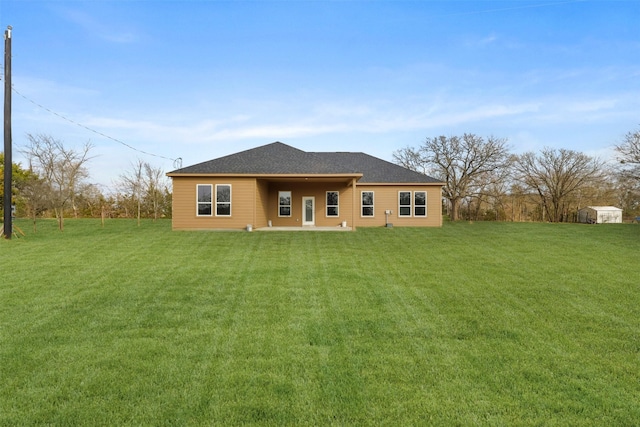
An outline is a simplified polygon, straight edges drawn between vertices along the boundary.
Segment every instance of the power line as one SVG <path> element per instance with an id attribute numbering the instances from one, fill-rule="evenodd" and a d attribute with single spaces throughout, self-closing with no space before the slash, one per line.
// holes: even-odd
<path id="1" fill-rule="evenodd" d="M 147 155 L 172 161 L 175 167 L 178 163 L 181 167 L 182 158 L 177 158 L 175 159 L 152 153 L 138 149 L 118 139 L 105 134 L 73 120 L 44 106 L 22 94 L 12 84 L 12 91 L 24 99 L 36 106 L 68 122 L 76 125 L 95 134 L 118 143 L 134 151 Z"/>

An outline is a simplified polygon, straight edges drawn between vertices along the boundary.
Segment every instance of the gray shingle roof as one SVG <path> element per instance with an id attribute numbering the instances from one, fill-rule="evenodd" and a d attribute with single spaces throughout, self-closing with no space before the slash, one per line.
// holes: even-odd
<path id="1" fill-rule="evenodd" d="M 269 144 L 172 171 L 168 175 L 179 174 L 308 174 L 349 174 L 360 173 L 364 175 L 358 182 L 365 183 L 440 183 L 440 181 L 433 178 L 361 152 L 306 152 L 279 142 Z"/>

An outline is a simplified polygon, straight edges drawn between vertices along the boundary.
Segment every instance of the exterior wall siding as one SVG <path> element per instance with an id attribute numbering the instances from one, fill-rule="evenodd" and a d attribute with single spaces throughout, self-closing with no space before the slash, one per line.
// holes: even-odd
<path id="1" fill-rule="evenodd" d="M 302 197 L 315 197 L 315 202 L 314 207 L 315 225 L 325 227 L 338 226 L 345 220 L 350 227 L 352 224 L 352 188 L 341 182 L 327 183 L 272 182 L 269 186 L 268 198 L 269 200 L 267 214 L 268 220 L 272 221 L 273 226 L 296 227 L 302 226 L 303 214 Z M 337 191 L 339 194 L 339 215 L 336 217 L 326 217 L 326 191 Z M 280 191 L 291 191 L 291 216 L 287 217 L 280 217 L 278 214 L 279 210 L 278 195 Z"/>
<path id="2" fill-rule="evenodd" d="M 387 218 L 384 211 L 388 210 L 392 212 L 388 217 L 388 222 L 396 226 L 425 226 L 438 227 L 442 226 L 442 217 L 441 186 L 415 185 L 367 185 L 363 184 L 357 186 L 356 191 L 356 226 L 385 226 Z M 413 215 L 413 191 L 425 191 L 427 194 L 427 213 L 426 217 L 417 217 Z M 374 191 L 374 217 L 363 217 L 361 214 L 361 191 Z M 411 216 L 402 217 L 398 215 L 399 207 L 399 191 L 412 191 L 412 212 Z"/>
<path id="3" fill-rule="evenodd" d="M 442 226 L 441 193 L 441 185 L 408 184 L 402 185 L 374 184 L 356 184 L 355 193 L 351 182 L 320 182 L 272 181 L 250 177 L 173 177 L 173 214 L 172 226 L 174 230 L 223 229 L 245 229 L 249 223 L 255 228 L 267 227 L 270 220 L 273 226 L 294 227 L 301 227 L 303 219 L 302 198 L 311 196 L 315 198 L 315 226 L 324 227 L 338 226 L 345 221 L 349 227 L 386 226 L 385 210 L 389 210 L 393 213 L 388 216 L 388 222 L 396 226 Z M 231 202 L 231 217 L 215 217 L 215 203 L 213 216 L 197 216 L 196 188 L 198 184 L 209 184 L 213 186 L 215 200 L 215 184 L 230 184 L 232 189 Z M 405 217 L 398 216 L 400 191 L 425 191 L 427 195 L 427 217 L 417 217 L 413 215 Z M 364 217 L 361 214 L 361 191 L 374 191 L 374 217 Z M 291 216 L 279 217 L 278 191 L 292 191 Z M 339 195 L 339 215 L 328 217 L 326 213 L 326 191 L 337 191 Z"/>
<path id="4" fill-rule="evenodd" d="M 256 178 L 199 177 L 173 177 L 172 224 L 172 229 L 244 229 L 249 224 L 254 224 L 256 217 Z M 197 216 L 196 188 L 198 184 L 213 184 L 214 192 L 213 198 L 215 202 L 215 184 L 231 184 L 231 216 L 225 217 L 215 217 L 215 203 L 214 204 L 214 214 L 210 216 Z"/>
<path id="5" fill-rule="evenodd" d="M 256 210 L 255 219 L 253 224 L 256 228 L 265 227 L 268 225 L 268 214 L 269 192 L 269 185 L 267 181 L 260 179 L 256 181 Z"/>

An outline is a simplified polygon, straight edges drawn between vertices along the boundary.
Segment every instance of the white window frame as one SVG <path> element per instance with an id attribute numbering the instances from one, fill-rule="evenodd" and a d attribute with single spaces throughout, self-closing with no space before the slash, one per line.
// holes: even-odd
<path id="1" fill-rule="evenodd" d="M 427 217 L 427 202 L 428 204 L 427 195 L 428 197 L 427 191 L 414 191 L 413 198 L 413 213 L 415 217 Z M 422 205 L 417 205 L 415 202 L 415 198 L 417 193 L 424 193 L 424 214 L 418 214 L 417 215 L 416 210 L 418 207 L 422 207 Z"/>
<path id="2" fill-rule="evenodd" d="M 400 190 L 402 191 L 398 191 L 398 217 L 410 217 L 412 216 L 413 206 L 413 193 L 410 191 L 404 191 Z M 404 193 L 408 193 L 409 200 L 409 204 L 402 204 L 402 194 Z M 403 214 L 402 210 L 403 210 L 404 207 L 405 211 L 408 207 L 408 214 Z"/>
<path id="3" fill-rule="evenodd" d="M 215 212 L 216 217 L 232 217 L 232 184 L 215 184 L 215 197 L 216 201 L 215 206 L 216 207 Z M 218 201 L 218 187 L 229 187 L 229 201 Z M 229 214 L 218 214 L 218 205 L 225 205 L 228 204 L 229 206 Z"/>
<path id="4" fill-rule="evenodd" d="M 214 192 L 212 184 L 196 184 L 196 217 L 209 217 L 213 216 L 213 202 Z M 209 189 L 210 200 L 206 202 L 201 202 L 199 199 L 199 191 L 200 187 L 208 187 Z M 200 205 L 209 205 L 209 214 L 200 214 Z"/>
<path id="5" fill-rule="evenodd" d="M 371 218 L 375 217 L 375 196 L 374 191 L 361 191 L 361 196 L 360 200 L 361 200 L 360 216 L 364 218 Z M 371 200 L 372 204 L 370 205 L 364 205 L 363 200 L 364 193 L 371 193 Z M 372 211 L 371 215 L 365 215 L 364 216 L 363 211 L 365 207 L 371 207 L 371 211 Z"/>
<path id="6" fill-rule="evenodd" d="M 339 217 L 339 191 L 326 191 L 325 198 L 325 216 L 333 218 L 334 217 Z M 329 197 L 329 193 L 335 193 L 336 195 L 336 204 L 329 204 L 328 197 Z M 330 208 L 335 206 L 336 212 L 334 215 L 329 215 L 329 208 Z"/>
<path id="7" fill-rule="evenodd" d="M 292 191 L 278 191 L 278 217 L 291 217 L 292 215 Z M 281 204 L 282 197 L 281 195 L 284 194 L 288 194 L 289 199 L 289 203 L 288 205 L 284 204 Z M 282 215 L 281 212 L 281 208 L 283 207 L 288 207 L 289 209 L 289 214 L 287 215 Z"/>

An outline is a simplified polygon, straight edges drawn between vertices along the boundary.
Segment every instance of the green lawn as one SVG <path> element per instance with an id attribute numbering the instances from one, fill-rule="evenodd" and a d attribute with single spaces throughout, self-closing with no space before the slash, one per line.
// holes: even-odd
<path id="1" fill-rule="evenodd" d="M 447 223 L 441 229 L 361 228 L 356 232 L 172 232 L 169 221 L 135 223 L 127 221 L 66 220 L 64 233 L 57 232 L 55 222 L 41 221 L 36 235 L 28 222 L 16 222 L 28 236 L 0 242 L 0 425 L 455 425 L 544 425 L 571 426 L 638 425 L 640 418 L 640 224 L 604 225 L 492 223 Z"/>

